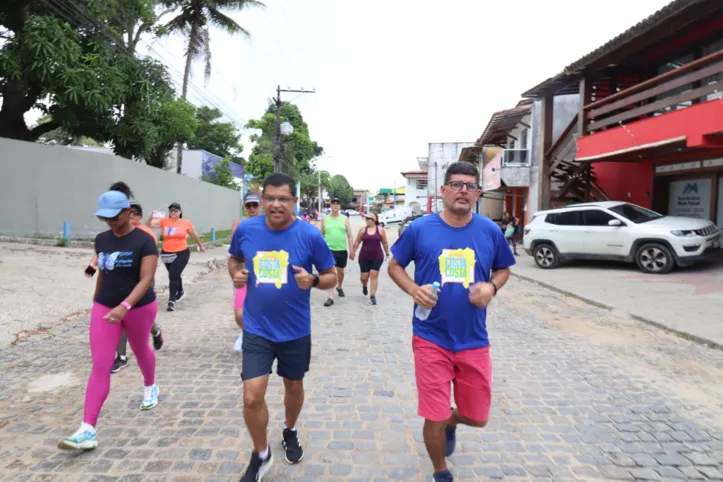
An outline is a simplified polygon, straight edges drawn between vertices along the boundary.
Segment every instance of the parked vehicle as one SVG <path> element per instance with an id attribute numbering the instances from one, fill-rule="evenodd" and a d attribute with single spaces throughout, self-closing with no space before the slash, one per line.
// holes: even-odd
<path id="1" fill-rule="evenodd" d="M 359 212 L 355 210 L 351 209 L 347 209 L 346 212 L 348 216 L 358 216 L 359 214 Z"/>
<path id="2" fill-rule="evenodd" d="M 686 217 L 666 216 L 630 203 L 614 201 L 577 204 L 555 209 L 538 212 L 524 229 L 524 246 L 527 253 L 533 256 L 538 267 L 545 269 L 557 268 L 561 262 L 582 259 L 596 259 L 635 262 L 640 270 L 646 273 L 661 274 L 670 272 L 675 266 L 682 267 L 705 261 L 719 253 L 721 248 L 721 234 L 719 229 L 712 221 Z"/>
<path id="3" fill-rule="evenodd" d="M 409 225 L 413 221 L 425 215 L 425 213 L 417 213 L 419 214 L 414 214 L 411 216 L 407 217 L 399 227 L 398 230 L 398 235 L 401 236 L 404 231 Z"/>
<path id="4" fill-rule="evenodd" d="M 383 227 L 390 224 L 403 223 L 405 219 L 413 214 L 411 208 L 396 208 L 382 213 L 379 217 L 379 225 Z"/>

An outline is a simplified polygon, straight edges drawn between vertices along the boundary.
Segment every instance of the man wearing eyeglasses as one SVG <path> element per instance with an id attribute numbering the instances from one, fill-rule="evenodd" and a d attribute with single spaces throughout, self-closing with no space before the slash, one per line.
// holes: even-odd
<path id="1" fill-rule="evenodd" d="M 268 410 L 264 399 L 273 362 L 277 359 L 277 372 L 284 380 L 285 425 L 281 436 L 287 463 L 296 464 L 304 458 L 304 452 L 299 442 L 296 425 L 304 400 L 303 379 L 310 366 L 311 348 L 311 326 L 310 289 L 328 290 L 336 285 L 335 261 L 320 231 L 313 225 L 297 219 L 294 210 L 297 200 L 296 187 L 292 177 L 279 173 L 270 176 L 264 181 L 262 197 L 265 215 L 252 218 L 240 223 L 232 239 L 228 269 L 236 288 L 248 287 L 243 310 L 244 328 L 242 366 L 244 418 L 253 442 L 253 453 L 241 482 L 258 481 L 269 469 L 273 460 L 267 440 Z"/>
<path id="2" fill-rule="evenodd" d="M 515 260 L 499 227 L 486 217 L 471 212 L 480 196 L 479 172 L 473 164 L 457 161 L 448 166 L 441 192 L 445 207 L 441 213 L 425 216 L 410 224 L 391 249 L 393 256 L 387 271 L 396 284 L 413 298 L 415 305 L 432 310 L 424 321 L 413 315 L 413 346 L 418 396 L 418 414 L 425 419 L 423 434 L 426 447 L 434 468 L 433 481 L 448 482 L 454 478 L 446 466 L 446 458 L 454 452 L 456 441 L 456 428 L 459 424 L 483 428 L 487 423 L 491 402 L 491 367 L 485 310 L 510 277 L 509 267 L 515 264 Z M 413 261 L 415 265 L 414 280 L 408 276 L 404 269 Z M 457 408 L 450 408 L 452 382 Z M 438 293 L 431 285 L 437 281 L 441 287 Z"/>

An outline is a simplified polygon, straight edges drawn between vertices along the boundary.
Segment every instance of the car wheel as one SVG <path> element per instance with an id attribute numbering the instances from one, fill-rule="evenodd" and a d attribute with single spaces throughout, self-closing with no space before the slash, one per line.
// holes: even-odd
<path id="1" fill-rule="evenodd" d="M 538 244 L 533 251 L 533 256 L 538 267 L 542 269 L 553 269 L 557 267 L 559 263 L 559 256 L 556 249 L 551 244 Z"/>
<path id="2" fill-rule="evenodd" d="M 671 271 L 674 266 L 674 259 L 672 253 L 665 245 L 657 243 L 650 243 L 642 245 L 637 251 L 636 256 L 636 262 L 638 267 L 642 272 L 650 274 L 665 274 Z"/>

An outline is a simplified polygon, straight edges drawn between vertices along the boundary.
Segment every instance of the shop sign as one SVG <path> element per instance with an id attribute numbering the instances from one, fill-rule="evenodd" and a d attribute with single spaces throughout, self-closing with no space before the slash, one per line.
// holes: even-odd
<path id="1" fill-rule="evenodd" d="M 711 179 L 695 179 L 691 180 L 671 181 L 669 188 L 669 202 L 668 215 L 673 216 L 680 216 L 704 219 L 710 219 Z"/>

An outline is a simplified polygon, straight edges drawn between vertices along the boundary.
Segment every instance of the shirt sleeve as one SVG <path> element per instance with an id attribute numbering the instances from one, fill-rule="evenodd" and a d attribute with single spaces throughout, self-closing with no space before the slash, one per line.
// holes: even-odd
<path id="1" fill-rule="evenodd" d="M 241 245 L 242 231 L 245 227 L 244 223 L 240 223 L 232 235 L 232 237 L 228 252 L 232 256 L 243 260 L 245 259 L 243 253 L 241 249 Z"/>
<path id="2" fill-rule="evenodd" d="M 406 268 L 416 257 L 416 231 L 414 224 L 410 224 L 403 232 L 396 242 L 392 245 L 391 250 L 393 256 L 396 262 L 401 266 Z"/>
<path id="3" fill-rule="evenodd" d="M 148 256 L 158 256 L 158 250 L 157 245 L 154 241 L 153 237 L 147 233 L 143 232 L 144 237 L 140 249 L 140 257 L 142 258 Z"/>
<path id="4" fill-rule="evenodd" d="M 314 228 L 315 233 L 313 233 L 311 249 L 312 255 L 312 263 L 318 272 L 321 272 L 329 269 L 335 266 L 335 260 L 324 238 L 319 231 Z"/>
<path id="5" fill-rule="evenodd" d="M 191 232 L 189 231 L 194 230 L 194 226 L 191 222 L 191 221 L 186 219 L 185 221 L 186 227 L 187 232 Z"/>
<path id="6" fill-rule="evenodd" d="M 492 229 L 495 248 L 495 256 L 492 265 L 492 269 L 493 271 L 505 269 L 516 264 L 516 261 L 512 252 L 512 251 L 508 245 L 503 232 L 499 229 Z"/>

